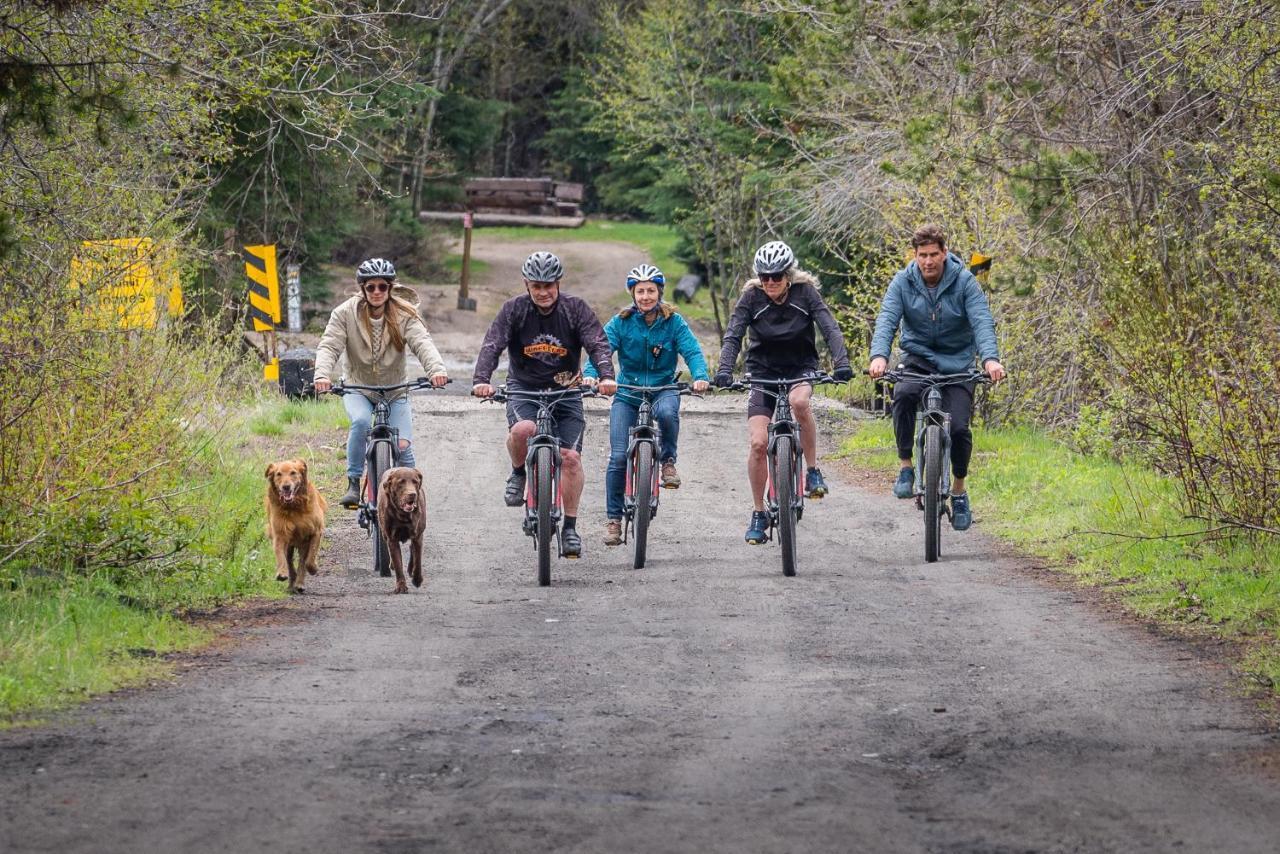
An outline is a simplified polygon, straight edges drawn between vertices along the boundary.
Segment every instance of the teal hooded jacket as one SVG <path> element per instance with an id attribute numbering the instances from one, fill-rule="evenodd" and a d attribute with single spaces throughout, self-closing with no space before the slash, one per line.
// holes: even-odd
<path id="1" fill-rule="evenodd" d="M 925 358 L 934 363 L 941 373 L 960 373 L 974 367 L 975 356 L 980 356 L 982 363 L 999 357 L 994 321 L 987 298 L 976 278 L 956 254 L 948 253 L 942 277 L 936 289 L 928 289 L 914 260 L 894 276 L 884 297 L 876 322 L 870 352 L 871 357 L 890 358 L 893 339 L 901 326 L 900 347 L 905 353 Z"/>
<path id="2" fill-rule="evenodd" d="M 677 374 L 678 357 L 683 357 L 694 380 L 710 380 L 707 364 L 698 342 L 684 319 L 668 303 L 660 303 L 657 317 L 652 325 L 646 323 L 641 313 L 633 307 L 624 309 L 608 321 L 603 330 L 618 358 L 619 371 L 618 382 L 623 384 L 652 386 L 669 384 Z M 588 363 L 583 371 L 585 378 L 598 376 L 595 364 Z M 625 401 L 632 397 L 620 389 L 619 394 Z"/>

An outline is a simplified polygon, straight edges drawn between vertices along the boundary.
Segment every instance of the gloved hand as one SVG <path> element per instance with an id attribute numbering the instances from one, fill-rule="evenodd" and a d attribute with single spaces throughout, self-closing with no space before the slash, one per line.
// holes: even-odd
<path id="1" fill-rule="evenodd" d="M 846 365 L 835 368 L 832 375 L 835 380 L 839 382 L 848 382 L 853 378 L 854 374 L 851 366 Z"/>
<path id="2" fill-rule="evenodd" d="M 732 373 L 728 371 L 720 371 L 715 374 L 713 381 L 714 385 L 719 388 L 726 388 L 732 385 L 733 380 Z"/>

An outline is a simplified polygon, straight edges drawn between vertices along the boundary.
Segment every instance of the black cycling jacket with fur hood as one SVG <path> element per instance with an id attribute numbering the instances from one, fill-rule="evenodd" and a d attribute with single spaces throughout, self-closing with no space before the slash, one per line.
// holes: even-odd
<path id="1" fill-rule="evenodd" d="M 816 279 L 802 271 L 794 277 L 783 303 L 776 303 L 761 289 L 758 279 L 748 281 L 730 319 L 724 338 L 719 363 L 719 372 L 732 372 L 746 331 L 750 329 L 750 340 L 745 359 L 746 368 L 754 377 L 776 379 L 789 378 L 816 371 L 820 367 L 814 329 L 816 325 L 821 331 L 833 358 L 834 368 L 849 367 L 849 356 L 839 326 L 816 286 Z"/>

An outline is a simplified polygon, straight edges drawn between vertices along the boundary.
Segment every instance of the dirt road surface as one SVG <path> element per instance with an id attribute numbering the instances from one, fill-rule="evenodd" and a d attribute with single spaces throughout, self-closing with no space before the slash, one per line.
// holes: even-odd
<path id="1" fill-rule="evenodd" d="M 428 493 L 427 584 L 408 596 L 391 596 L 391 581 L 371 576 L 369 546 L 349 515 L 337 514 L 309 593 L 244 620 L 227 641 L 187 661 L 175 682 L 97 700 L 42 727 L 0 733 L 0 852 L 468 851 L 681 852 L 1276 852 L 1280 846 L 1280 787 L 1273 769 L 1278 744 L 1222 674 L 1185 646 L 1113 618 L 1075 593 L 1045 584 L 975 531 L 944 536 L 944 561 L 924 564 L 920 515 L 882 489 L 866 491 L 828 463 L 832 495 L 808 508 L 800 526 L 800 575 L 784 579 L 777 547 L 742 543 L 749 505 L 745 476 L 742 399 L 726 396 L 688 403 L 680 440 L 685 487 L 663 493 L 646 569 L 630 570 L 628 550 L 601 545 L 606 408 L 593 406 L 586 440 L 585 556 L 555 563 L 551 588 L 536 586 L 532 545 L 501 498 L 505 425 L 501 410 L 456 395 L 415 399 L 416 437 Z"/>

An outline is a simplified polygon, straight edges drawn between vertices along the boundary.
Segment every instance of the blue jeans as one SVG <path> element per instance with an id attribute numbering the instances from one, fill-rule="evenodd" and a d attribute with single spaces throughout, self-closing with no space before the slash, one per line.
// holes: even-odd
<path id="1" fill-rule="evenodd" d="M 621 519 L 623 515 L 628 443 L 628 432 L 638 420 L 639 402 L 634 403 L 623 400 L 621 396 L 616 396 L 612 404 L 610 419 L 610 439 L 611 449 L 606 477 L 607 515 L 609 519 Z M 658 462 L 675 461 L 679 430 L 679 416 L 680 396 L 675 390 L 669 390 L 656 394 L 653 403 L 653 416 L 660 429 L 660 450 Z"/>
<path id="2" fill-rule="evenodd" d="M 372 421 L 373 403 L 361 393 L 345 394 L 342 399 L 351 424 L 347 446 L 347 477 L 359 477 L 364 473 L 366 444 Z M 389 411 L 389 425 L 398 432 L 402 449 L 399 454 L 399 465 L 414 468 L 415 460 L 412 449 L 412 420 L 408 397 L 402 397 L 391 403 Z"/>

